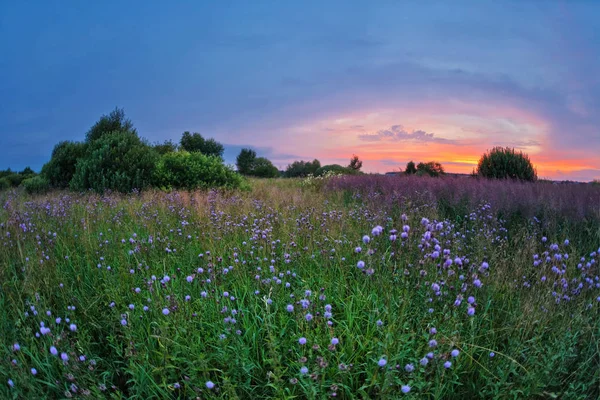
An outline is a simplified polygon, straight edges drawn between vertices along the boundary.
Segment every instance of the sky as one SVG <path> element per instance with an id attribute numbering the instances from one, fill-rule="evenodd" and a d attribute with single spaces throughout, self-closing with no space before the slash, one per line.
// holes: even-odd
<path id="1" fill-rule="evenodd" d="M 282 169 L 293 160 L 318 158 L 322 164 L 347 164 L 353 153 L 361 157 L 364 171 L 380 173 L 402 169 L 408 161 L 440 161 L 448 172 L 471 173 L 482 153 L 496 146 L 509 146 L 528 153 L 542 178 L 585 181 L 600 178 L 600 32 L 597 27 L 600 10 L 599 1 L 293 1 L 94 1 L 50 1 L 0 2 L 0 169 L 30 166 L 38 171 L 49 158 L 54 145 L 61 140 L 83 140 L 86 131 L 102 115 L 121 106 L 142 136 L 152 142 L 179 139 L 183 131 L 195 131 L 224 143 L 226 161 L 232 163 L 242 147 L 251 147 Z"/>

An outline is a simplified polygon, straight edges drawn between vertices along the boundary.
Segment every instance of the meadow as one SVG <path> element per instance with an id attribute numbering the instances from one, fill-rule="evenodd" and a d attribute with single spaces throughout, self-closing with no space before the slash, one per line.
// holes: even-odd
<path id="1" fill-rule="evenodd" d="M 146 191 L 129 195 L 56 192 L 34 197 L 14 190 L 0 193 L 0 379 L 0 397 L 8 399 L 68 398 L 159 399 L 319 399 L 323 398 L 424 399 L 596 399 L 600 397 L 600 186 L 490 181 L 466 178 L 388 177 L 367 175 L 301 180 L 252 180 L 251 190 L 175 192 Z"/>

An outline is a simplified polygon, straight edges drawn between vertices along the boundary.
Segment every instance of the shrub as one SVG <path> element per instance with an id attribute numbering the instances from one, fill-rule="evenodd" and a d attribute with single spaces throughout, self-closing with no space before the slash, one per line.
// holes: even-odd
<path id="1" fill-rule="evenodd" d="M 509 178 L 529 181 L 533 181 L 537 180 L 537 173 L 533 165 L 528 156 L 521 151 L 517 152 L 513 149 L 509 148 L 496 147 L 482 155 L 478 163 L 477 170 L 478 175 L 488 178 L 505 179 Z"/>
<path id="2" fill-rule="evenodd" d="M 314 175 L 321 166 L 320 161 L 316 159 L 311 162 L 303 161 L 296 161 L 291 164 L 287 166 L 285 173 L 285 177 L 305 177 L 309 175 Z"/>
<path id="3" fill-rule="evenodd" d="M 359 171 L 352 169 L 349 167 L 344 167 L 338 164 L 333 164 L 329 165 L 326 165 L 319 168 L 315 171 L 315 176 L 323 176 L 329 173 L 333 173 L 336 175 L 342 175 L 355 174 Z"/>
<path id="4" fill-rule="evenodd" d="M 9 183 L 11 187 L 18 187 L 23 181 L 24 180 L 30 177 L 32 177 L 32 175 L 24 175 L 17 173 L 13 173 L 11 174 L 6 176 L 2 179 L 6 179 Z"/>
<path id="5" fill-rule="evenodd" d="M 10 188 L 11 186 L 10 182 L 5 178 L 0 178 L 0 191 L 2 191 Z"/>
<path id="6" fill-rule="evenodd" d="M 264 178 L 272 178 L 279 177 L 280 174 L 278 169 L 273 165 L 271 161 L 263 157 L 255 158 L 250 175 L 257 177 Z"/>
<path id="7" fill-rule="evenodd" d="M 180 140 L 180 144 L 182 149 L 188 152 L 199 152 L 205 155 L 210 156 L 214 156 L 222 158 L 224 150 L 224 146 L 213 139 L 206 139 L 198 133 L 191 133 L 186 131 L 182 135 Z"/>
<path id="8" fill-rule="evenodd" d="M 50 184 L 46 178 L 42 176 L 33 176 L 35 177 L 28 178 L 24 180 L 21 185 L 27 193 L 32 194 L 43 194 L 48 192 L 50 188 Z"/>
<path id="9" fill-rule="evenodd" d="M 242 177 L 231 168 L 223 164 L 221 159 L 216 156 L 208 156 L 198 152 L 192 153 L 181 151 L 180 152 L 168 153 L 161 156 L 157 164 L 154 176 L 154 181 L 156 185 L 163 188 L 190 189 L 217 187 L 235 188 L 241 186 L 242 182 Z"/>
<path id="10" fill-rule="evenodd" d="M 156 152 L 161 155 L 168 153 L 177 151 L 178 147 L 176 143 L 175 143 L 171 140 L 167 140 L 162 143 L 156 143 L 152 146 Z"/>
<path id="11" fill-rule="evenodd" d="M 64 141 L 57 144 L 53 150 L 50 161 L 43 166 L 42 170 L 42 174 L 52 187 L 59 188 L 67 188 L 76 171 L 76 163 L 85 155 L 86 149 L 86 143 Z"/>
<path id="12" fill-rule="evenodd" d="M 437 177 L 444 174 L 445 172 L 442 165 L 438 162 L 431 161 L 431 162 L 424 163 L 422 162 L 418 164 L 416 170 L 417 175 L 428 175 L 433 177 Z"/>
<path id="13" fill-rule="evenodd" d="M 107 134 L 89 144 L 85 156 L 77 162 L 76 171 L 70 183 L 70 187 L 74 190 L 82 190 L 91 189 L 99 193 L 103 192 L 108 189 L 123 192 L 129 192 L 135 189 L 142 189 L 148 187 L 151 183 L 158 155 L 151 147 L 140 139 L 136 134 L 128 131 Z"/>
<path id="14" fill-rule="evenodd" d="M 86 134 L 86 142 L 91 142 L 99 139 L 106 134 L 118 131 L 123 132 L 128 132 L 137 135 L 137 132 L 133 126 L 132 122 L 128 119 L 125 118 L 125 114 L 123 109 L 116 108 L 108 115 L 103 115 L 90 129 Z"/>

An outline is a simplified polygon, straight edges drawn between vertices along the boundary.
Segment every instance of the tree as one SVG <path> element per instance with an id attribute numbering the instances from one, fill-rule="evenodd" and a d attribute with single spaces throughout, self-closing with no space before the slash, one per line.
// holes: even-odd
<path id="1" fill-rule="evenodd" d="M 53 188 L 67 188 L 76 171 L 76 164 L 85 154 L 87 144 L 79 142 L 62 141 L 55 146 L 52 152 L 51 158 L 42 168 L 41 173 Z"/>
<path id="2" fill-rule="evenodd" d="M 263 178 L 274 178 L 279 176 L 279 170 L 275 167 L 271 161 L 263 157 L 260 157 L 255 159 L 251 173 L 252 176 Z"/>
<path id="3" fill-rule="evenodd" d="M 516 179 L 528 181 L 533 181 L 537 180 L 537 172 L 534 167 L 528 156 L 521 151 L 517 152 L 512 148 L 495 147 L 491 150 L 483 154 L 478 163 L 477 170 L 477 174 L 486 178 L 505 179 Z"/>
<path id="4" fill-rule="evenodd" d="M 23 169 L 23 170 L 18 173 L 21 175 L 35 175 L 35 172 L 28 166 Z"/>
<path id="5" fill-rule="evenodd" d="M 105 134 L 113 132 L 127 132 L 137 136 L 137 132 L 132 123 L 129 119 L 125 118 L 125 113 L 123 109 L 116 108 L 108 115 L 103 115 L 90 129 L 86 134 L 86 142 L 89 143 L 99 139 Z"/>
<path id="6" fill-rule="evenodd" d="M 162 143 L 155 143 L 153 146 L 154 149 L 158 154 L 163 155 L 167 153 L 178 151 L 177 150 L 178 145 L 171 140 L 166 140 Z"/>
<path id="7" fill-rule="evenodd" d="M 316 159 L 311 162 L 303 161 L 295 161 L 291 164 L 287 166 L 285 173 L 286 177 L 304 177 L 310 174 L 314 175 L 316 173 L 317 169 L 321 167 L 320 161 Z"/>
<path id="8" fill-rule="evenodd" d="M 325 165 L 317 169 L 314 175 L 317 176 L 323 176 L 330 172 L 335 174 L 344 175 L 357 174 L 359 171 L 352 169 L 349 165 L 348 167 L 344 167 L 338 164 L 333 164 L 329 165 Z"/>
<path id="9" fill-rule="evenodd" d="M 224 150 L 223 145 L 219 143 L 215 140 L 211 138 L 207 140 L 201 134 L 197 133 L 191 133 L 187 131 L 182 134 L 180 141 L 181 148 L 189 152 L 199 152 L 206 155 L 212 155 L 217 157 L 222 158 Z"/>
<path id="10" fill-rule="evenodd" d="M 406 174 L 415 174 L 417 173 L 417 169 L 414 162 L 412 160 L 407 163 L 406 168 L 404 172 Z"/>
<path id="11" fill-rule="evenodd" d="M 237 171 L 241 174 L 246 175 L 250 175 L 254 167 L 256 161 L 257 155 L 255 151 L 251 149 L 245 148 L 240 151 L 240 152 L 236 159 Z"/>
<path id="12" fill-rule="evenodd" d="M 442 166 L 439 162 L 429 161 L 431 162 L 424 163 L 422 162 L 417 165 L 417 175 L 428 175 L 433 177 L 437 177 L 444 174 L 445 172 Z"/>
<path id="13" fill-rule="evenodd" d="M 359 172 L 362 167 L 362 162 L 357 155 L 353 155 L 350 161 L 350 163 L 348 167 L 349 168 L 353 170 Z"/>
<path id="14" fill-rule="evenodd" d="M 70 183 L 71 189 L 80 191 L 90 189 L 102 194 L 106 189 L 123 192 L 130 192 L 134 189 L 143 189 L 151 185 L 155 167 L 159 157 L 155 150 L 137 136 L 128 131 L 114 132 L 104 135 L 88 144 L 84 157 L 78 160 L 75 173 Z"/>

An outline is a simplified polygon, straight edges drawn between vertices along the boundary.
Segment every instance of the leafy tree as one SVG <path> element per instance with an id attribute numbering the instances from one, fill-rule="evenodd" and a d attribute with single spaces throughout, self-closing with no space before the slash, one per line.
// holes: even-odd
<path id="1" fill-rule="evenodd" d="M 533 181 L 537 180 L 537 172 L 534 167 L 528 156 L 521 151 L 517 152 L 512 148 L 496 147 L 482 155 L 478 163 L 477 170 L 477 174 L 486 178 L 505 179 L 516 179 L 528 181 Z"/>
<path id="2" fill-rule="evenodd" d="M 256 163 L 257 156 L 256 152 L 252 149 L 244 148 L 240 152 L 236 159 L 237 171 L 241 174 L 245 175 L 249 175 L 253 172 L 255 161 Z"/>
<path id="3" fill-rule="evenodd" d="M 205 155 L 199 152 L 194 152 L 180 151 L 176 152 L 167 153 L 161 156 L 157 164 L 154 176 L 154 181 L 157 186 L 162 188 L 191 189 L 218 187 L 236 188 L 241 186 L 243 181 L 241 176 L 231 168 L 225 165 L 219 157 L 211 155 Z"/>
<path id="4" fill-rule="evenodd" d="M 256 158 L 253 164 L 251 175 L 262 178 L 274 178 L 280 175 L 278 168 L 274 166 L 271 161 L 263 157 L 258 157 L 260 158 Z"/>
<path id="5" fill-rule="evenodd" d="M 19 172 L 19 174 L 24 175 L 35 175 L 35 172 L 28 166 L 23 169 L 23 170 Z"/>
<path id="6" fill-rule="evenodd" d="M 338 164 L 332 164 L 330 165 L 326 165 L 321 167 L 317 169 L 314 175 L 317 176 L 323 176 L 329 172 L 333 172 L 333 173 L 345 175 L 354 174 L 358 173 L 359 171 L 351 168 L 350 166 L 346 167 L 342 166 Z"/>
<path id="7" fill-rule="evenodd" d="M 90 129 L 86 134 L 86 142 L 90 143 L 91 142 L 99 139 L 104 135 L 113 132 L 128 132 L 137 136 L 137 132 L 130 120 L 125 117 L 124 109 L 115 108 L 109 115 L 103 115 Z"/>
<path id="8" fill-rule="evenodd" d="M 10 187 L 17 187 L 21 184 L 23 180 L 24 180 L 31 176 L 24 175 L 17 173 L 13 173 L 3 178 L 4 179 L 12 186 Z"/>
<path id="9" fill-rule="evenodd" d="M 357 155 L 353 155 L 350 161 L 348 168 L 358 172 L 362 167 L 362 162 Z"/>
<path id="10" fill-rule="evenodd" d="M 14 172 L 9 168 L 5 170 L 0 170 L 0 178 L 4 178 L 8 176 L 13 174 Z"/>
<path id="11" fill-rule="evenodd" d="M 71 189 L 80 191 L 90 189 L 100 193 L 109 190 L 124 192 L 130 192 L 134 189 L 143 189 L 151 185 L 155 167 L 159 156 L 153 148 L 128 130 L 123 132 L 115 132 L 103 135 L 89 144 L 84 157 L 79 160 L 76 165 L 76 171 L 70 183 Z"/>
<path id="12" fill-rule="evenodd" d="M 167 153 L 174 152 L 178 151 L 178 145 L 171 140 L 166 140 L 162 143 L 155 143 L 153 146 L 154 149 L 158 154 L 163 155 Z"/>
<path id="13" fill-rule="evenodd" d="M 206 140 L 201 134 L 197 133 L 191 133 L 187 131 L 182 134 L 180 141 L 181 148 L 189 152 L 199 152 L 206 155 L 211 156 L 223 157 L 224 148 L 222 144 L 211 138 Z"/>
<path id="14" fill-rule="evenodd" d="M 412 160 L 407 163 L 404 173 L 407 174 L 415 174 L 417 173 L 417 169 L 414 162 Z"/>
<path id="15" fill-rule="evenodd" d="M 81 142 L 62 141 L 55 146 L 52 152 L 51 158 L 42 168 L 42 174 L 52 187 L 59 188 L 67 188 L 76 171 L 76 163 L 86 154 L 86 144 Z"/>
<path id="16" fill-rule="evenodd" d="M 437 177 L 444 174 L 445 172 L 442 166 L 439 162 L 429 161 L 431 162 L 424 163 L 422 162 L 417 165 L 417 175 L 428 175 L 433 177 Z"/>
<path id="17" fill-rule="evenodd" d="M 311 162 L 309 161 L 295 161 L 291 164 L 287 166 L 285 173 L 285 177 L 304 177 L 310 174 L 315 174 L 317 170 L 321 167 L 320 161 L 316 159 Z"/>
<path id="18" fill-rule="evenodd" d="M 21 185 L 27 193 L 32 194 L 42 194 L 47 193 L 50 189 L 50 185 L 48 181 L 45 177 L 39 175 L 25 179 L 24 179 Z"/>

